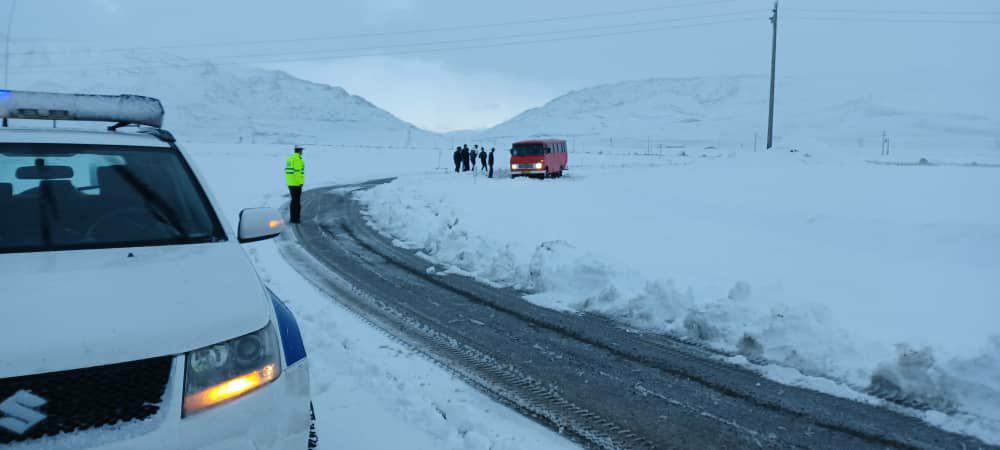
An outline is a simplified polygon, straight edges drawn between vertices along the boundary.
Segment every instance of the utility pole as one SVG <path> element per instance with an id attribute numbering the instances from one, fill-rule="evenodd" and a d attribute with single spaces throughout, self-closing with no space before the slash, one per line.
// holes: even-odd
<path id="1" fill-rule="evenodd" d="M 11 0 L 9 13 L 5 39 L 5 52 L 3 88 L 8 89 L 10 88 L 8 82 L 10 47 L 12 23 L 15 10 L 16 0 Z"/>
<path id="2" fill-rule="evenodd" d="M 776 53 L 776 48 L 778 24 L 778 2 L 775 0 L 774 7 L 770 20 L 773 26 L 772 41 L 771 75 L 770 80 L 770 91 L 769 114 L 768 124 L 767 149 L 771 149 L 773 145 L 773 131 L 774 109 L 775 85 Z"/>

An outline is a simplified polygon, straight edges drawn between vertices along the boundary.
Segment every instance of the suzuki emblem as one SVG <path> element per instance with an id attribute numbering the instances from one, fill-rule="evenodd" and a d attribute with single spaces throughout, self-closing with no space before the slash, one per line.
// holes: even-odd
<path id="1" fill-rule="evenodd" d="M 44 398 L 38 396 L 26 390 L 19 390 L 15 394 L 0 402 L 0 428 L 22 435 L 36 425 L 47 418 L 47 415 L 37 410 L 47 402 Z"/>

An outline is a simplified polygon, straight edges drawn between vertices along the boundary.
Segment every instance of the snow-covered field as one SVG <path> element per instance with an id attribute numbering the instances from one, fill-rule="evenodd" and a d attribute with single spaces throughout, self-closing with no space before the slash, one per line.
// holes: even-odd
<path id="1" fill-rule="evenodd" d="M 673 150 L 661 156 L 605 153 L 571 154 L 572 174 L 560 180 L 490 179 L 444 173 L 417 173 L 360 194 L 373 224 L 405 246 L 419 250 L 451 272 L 468 274 L 487 282 L 526 289 L 526 300 L 559 310 L 599 312 L 638 328 L 676 334 L 773 364 L 761 370 L 781 380 L 854 396 L 846 389 L 832 388 L 818 376 L 861 390 L 876 379 L 933 405 L 936 411 L 917 413 L 928 421 L 1000 444 L 1000 297 L 995 286 L 1000 277 L 1000 167 L 905 164 L 919 161 L 873 157 L 848 151 L 812 152 L 741 152 Z M 960 152 L 940 152 L 958 163 L 968 163 Z M 997 160 L 997 154 L 975 155 L 975 159 Z"/>
<path id="2" fill-rule="evenodd" d="M 459 450 L 502 449 L 572 449 L 580 447 L 485 396 L 403 344 L 379 332 L 334 303 L 293 270 L 279 254 L 276 242 L 268 241 L 245 246 L 263 280 L 293 309 L 302 327 L 310 363 L 313 397 L 317 416 L 321 449 L 452 449 Z M 227 217 L 235 227 L 240 209 L 258 206 L 279 206 L 284 202 L 283 167 L 289 148 L 275 145 L 189 145 L 185 146 L 225 210 Z M 388 175 L 427 172 L 436 168 L 437 152 L 414 151 L 380 151 L 369 149 L 339 149 L 308 147 L 305 155 L 310 175 L 307 186 L 368 180 Z"/>

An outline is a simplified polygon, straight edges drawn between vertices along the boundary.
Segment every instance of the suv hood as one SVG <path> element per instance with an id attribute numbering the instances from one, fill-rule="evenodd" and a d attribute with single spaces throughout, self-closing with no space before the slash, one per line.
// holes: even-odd
<path id="1" fill-rule="evenodd" d="M 0 378 L 90 367 L 182 353 L 243 335 L 266 326 L 271 314 L 262 285 L 240 246 L 228 243 L 32 253 L 0 254 Z"/>

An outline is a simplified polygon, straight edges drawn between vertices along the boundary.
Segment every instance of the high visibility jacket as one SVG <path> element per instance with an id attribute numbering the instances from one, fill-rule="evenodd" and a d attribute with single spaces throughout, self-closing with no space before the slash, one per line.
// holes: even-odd
<path id="1" fill-rule="evenodd" d="M 300 186 L 304 185 L 304 161 L 299 153 L 294 153 L 288 157 L 285 168 L 286 182 L 288 186 Z"/>

